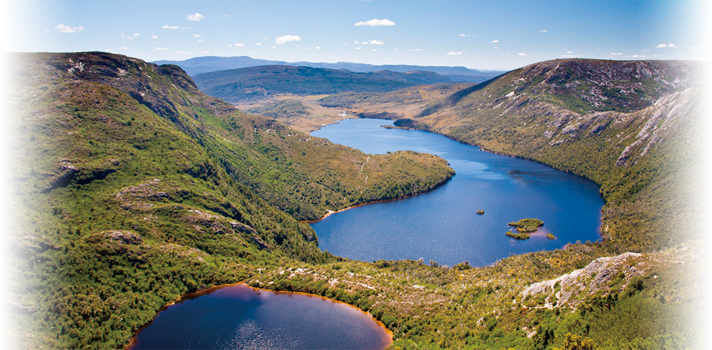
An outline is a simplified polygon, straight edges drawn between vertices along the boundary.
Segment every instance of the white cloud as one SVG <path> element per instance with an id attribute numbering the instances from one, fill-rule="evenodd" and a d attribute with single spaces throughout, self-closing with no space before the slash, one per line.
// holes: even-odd
<path id="1" fill-rule="evenodd" d="M 526 56 L 526 53 L 521 52 L 523 53 L 519 53 L 516 55 L 521 56 Z"/>
<path id="2" fill-rule="evenodd" d="M 133 38 L 137 37 L 141 35 L 138 33 L 134 33 L 134 34 L 128 37 L 128 39 L 135 39 Z"/>
<path id="3" fill-rule="evenodd" d="M 572 54 L 572 51 L 567 51 L 567 54 Z"/>
<path id="4" fill-rule="evenodd" d="M 539 32 L 546 33 L 549 31 L 545 29 L 543 30 L 542 30 Z"/>
<path id="5" fill-rule="evenodd" d="M 130 48 L 126 47 L 120 47 L 119 50 L 127 50 Z"/>
<path id="6" fill-rule="evenodd" d="M 411 51 L 425 51 L 425 49 L 415 48 L 417 49 L 411 49 Z"/>
<path id="7" fill-rule="evenodd" d="M 164 29 L 179 29 L 179 26 L 173 26 L 165 25 L 161 27 Z"/>
<path id="8" fill-rule="evenodd" d="M 155 50 L 160 51 L 166 51 L 169 49 L 167 48 L 158 47 L 156 48 L 155 49 Z"/>
<path id="9" fill-rule="evenodd" d="M 615 56 L 624 55 L 622 53 L 611 53 L 609 54 Z"/>
<path id="10" fill-rule="evenodd" d="M 263 36 L 261 37 L 265 40 L 268 40 L 269 38 L 265 36 Z"/>
<path id="11" fill-rule="evenodd" d="M 642 49 L 642 51 L 646 52 L 650 50 L 647 49 Z"/>
<path id="12" fill-rule="evenodd" d="M 629 57 L 635 58 L 637 58 L 640 57 L 636 54 L 635 54 Z"/>
<path id="13" fill-rule="evenodd" d="M 75 33 L 83 31 L 85 29 L 81 26 L 79 26 L 73 27 L 62 24 L 58 24 L 55 28 L 58 32 L 65 33 Z"/>
<path id="14" fill-rule="evenodd" d="M 275 45 L 270 48 L 275 49 L 276 49 L 277 46 Z"/>
<path id="15" fill-rule="evenodd" d="M 154 35 L 153 34 L 152 39 L 158 39 L 158 36 Z"/>
<path id="16" fill-rule="evenodd" d="M 500 41 L 496 40 L 492 40 L 491 43 L 497 43 Z"/>
<path id="17" fill-rule="evenodd" d="M 197 22 L 203 19 L 205 17 L 201 14 L 196 12 L 197 13 L 187 15 L 186 18 L 189 21 Z"/>
<path id="18" fill-rule="evenodd" d="M 192 52 L 182 51 L 177 51 L 174 53 L 185 54 L 192 54 Z"/>
<path id="19" fill-rule="evenodd" d="M 254 44 L 258 46 L 262 45 L 262 43 L 258 42 Z"/>
<path id="20" fill-rule="evenodd" d="M 383 45 L 384 43 L 384 42 L 377 40 L 369 40 L 369 43 L 373 45 Z"/>
<path id="21" fill-rule="evenodd" d="M 317 50 L 321 48 L 318 46 L 316 46 L 315 49 L 317 49 Z"/>
<path id="22" fill-rule="evenodd" d="M 464 53 L 460 51 L 456 52 L 453 51 L 451 52 L 446 53 L 449 55 L 461 55 Z"/>
<path id="23" fill-rule="evenodd" d="M 361 47 L 357 47 L 354 49 L 358 50 L 361 50 Z"/>
<path id="24" fill-rule="evenodd" d="M 294 41 L 300 41 L 301 39 L 301 37 L 293 35 L 287 35 L 279 37 L 278 36 L 275 40 L 275 43 L 278 44 L 283 44 L 287 42 Z"/>
<path id="25" fill-rule="evenodd" d="M 467 35 L 465 34 L 460 34 L 457 36 L 463 37 L 467 37 Z"/>
<path id="26" fill-rule="evenodd" d="M 210 52 L 206 50 L 207 51 L 203 51 L 199 52 L 202 54 L 206 54 Z"/>
<path id="27" fill-rule="evenodd" d="M 680 48 L 678 47 L 680 46 L 675 46 L 675 44 L 671 43 L 670 43 L 666 45 L 664 44 L 658 44 L 657 48 L 662 49 L 664 47 L 670 47 L 674 49 Z"/>
<path id="28" fill-rule="evenodd" d="M 372 51 L 378 51 L 378 49 L 372 49 Z"/>
<path id="29" fill-rule="evenodd" d="M 576 56 L 574 55 L 560 55 L 560 57 L 565 58 L 573 58 Z"/>
<path id="30" fill-rule="evenodd" d="M 387 19 L 371 19 L 373 20 L 365 21 L 360 21 L 355 23 L 354 25 L 357 26 L 393 26 L 396 24 L 395 23 Z"/>
<path id="31" fill-rule="evenodd" d="M 201 37 L 201 34 L 194 34 L 194 37 L 198 37 L 197 38 Z"/>
<path id="32" fill-rule="evenodd" d="M 246 45 L 243 43 L 235 43 L 234 46 L 239 47 L 243 47 Z"/>
<path id="33" fill-rule="evenodd" d="M 708 43 L 700 44 L 700 46 L 690 46 L 691 49 L 705 49 L 709 47 L 712 47 L 712 42 Z"/>

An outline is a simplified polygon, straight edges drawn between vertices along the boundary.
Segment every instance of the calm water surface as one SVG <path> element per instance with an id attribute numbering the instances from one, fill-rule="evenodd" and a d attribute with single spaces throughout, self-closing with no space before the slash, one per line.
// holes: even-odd
<path id="1" fill-rule="evenodd" d="M 349 119 L 337 124 L 329 125 L 311 134 L 373 154 L 383 154 L 389 151 L 410 150 L 438 155 L 448 161 L 457 174 L 447 184 L 431 192 L 405 199 L 362 206 L 332 215 L 311 225 L 318 234 L 320 247 L 336 255 L 366 261 L 422 258 L 427 262 L 431 260 L 450 265 L 465 261 L 475 266 L 486 265 L 513 254 L 561 248 L 568 242 L 600 239 L 600 212 L 604 203 L 599 194 L 599 187 L 591 181 L 530 161 L 481 152 L 478 147 L 466 145 L 436 134 L 420 131 L 385 129 L 380 125 L 392 125 L 392 121 L 368 119 Z M 507 223 L 523 218 L 539 218 L 545 222 L 544 231 L 553 233 L 558 239 L 549 241 L 543 234 L 535 235 L 525 242 L 506 237 Z M 476 210 L 485 210 L 485 215 L 477 215 Z"/>
<path id="2" fill-rule="evenodd" d="M 345 304 L 318 297 L 292 293 L 277 293 L 254 289 L 242 284 L 217 289 L 208 294 L 173 305 L 158 314 L 155 320 L 138 334 L 135 346 L 131 349 L 382 349 L 390 344 L 390 335 L 367 314 Z"/>

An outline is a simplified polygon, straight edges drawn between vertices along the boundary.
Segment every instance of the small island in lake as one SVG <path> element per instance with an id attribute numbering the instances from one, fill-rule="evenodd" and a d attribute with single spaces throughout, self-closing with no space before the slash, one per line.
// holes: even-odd
<path id="1" fill-rule="evenodd" d="M 485 213 L 483 210 L 479 210 L 475 212 L 477 213 L 475 214 L 482 215 Z"/>
<path id="2" fill-rule="evenodd" d="M 530 238 L 529 232 L 530 233 L 537 231 L 539 227 L 543 226 L 544 222 L 538 219 L 534 218 L 527 218 L 514 222 L 510 222 L 508 225 L 516 228 L 516 233 L 511 231 L 507 231 L 506 234 L 508 236 L 520 240 L 525 240 Z M 555 238 L 552 233 L 547 234 L 547 238 L 551 239 Z"/>
<path id="3" fill-rule="evenodd" d="M 516 222 L 509 222 L 508 226 L 516 227 L 516 231 L 520 233 L 529 233 L 537 231 L 539 227 L 543 226 L 544 222 L 538 219 L 534 218 L 526 218 L 520 220 Z"/>
<path id="4" fill-rule="evenodd" d="M 506 234 L 507 236 L 520 240 L 525 240 L 530 238 L 530 235 L 527 233 L 516 233 L 511 231 L 507 231 Z"/>
<path id="5" fill-rule="evenodd" d="M 554 235 L 551 233 L 547 233 L 546 237 L 551 240 L 552 240 L 556 239 L 555 235 Z"/>

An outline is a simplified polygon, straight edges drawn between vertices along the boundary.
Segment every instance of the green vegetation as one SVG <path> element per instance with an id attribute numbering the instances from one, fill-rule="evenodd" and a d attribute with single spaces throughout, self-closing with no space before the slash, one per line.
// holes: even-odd
<path id="1" fill-rule="evenodd" d="M 534 218 L 526 218 L 520 220 L 516 222 L 510 222 L 508 225 L 516 228 L 517 232 L 522 233 L 529 233 L 537 231 L 539 227 L 543 226 L 544 222 L 538 219 Z"/>
<path id="2" fill-rule="evenodd" d="M 394 349 L 577 348 L 594 345 L 603 349 L 638 348 L 700 348 L 689 320 L 696 320 L 697 299 L 696 282 L 706 277 L 697 267 L 704 248 L 680 234 L 684 222 L 698 222 L 687 201 L 696 165 L 691 146 L 698 120 L 679 115 L 668 116 L 664 141 L 651 133 L 652 144 L 642 156 L 643 143 L 632 147 L 631 155 L 616 166 L 619 157 L 656 111 L 608 116 L 612 118 L 631 117 L 627 125 L 599 118 L 579 130 L 576 138 L 561 130 L 546 139 L 547 125 L 561 116 L 519 112 L 517 108 L 539 104 L 515 99 L 510 114 L 500 115 L 499 100 L 453 128 L 439 131 L 466 142 L 482 144 L 494 151 L 531 158 L 588 177 L 602 184 L 604 242 L 566 245 L 563 249 L 510 256 L 490 266 L 472 267 L 466 262 L 450 267 L 410 260 L 365 262 L 344 259 L 319 250 L 313 229 L 299 220 L 318 218 L 325 212 L 380 198 L 394 198 L 432 189 L 453 176 L 443 159 L 411 151 L 372 156 L 291 130 L 273 119 L 241 113 L 230 105 L 202 94 L 188 77 L 175 66 L 157 66 L 123 56 L 99 53 L 19 55 L 16 73 L 23 89 L 13 90 L 18 117 L 11 121 L 14 164 L 10 164 L 14 197 L 8 262 L 14 276 L 8 286 L 13 310 L 8 326 L 22 348 L 122 348 L 138 328 L 150 321 L 161 307 L 187 292 L 240 281 L 266 289 L 307 292 L 347 302 L 375 316 L 394 333 Z M 464 104 L 482 92 L 500 98 L 518 87 L 496 81 L 457 97 Z M 681 97 L 671 106 L 684 106 L 691 116 L 698 106 Z M 575 280 L 560 277 L 580 268 Z M 633 248 L 644 253 L 617 256 Z M 617 135 L 629 140 L 616 145 Z M 424 116 L 417 125 L 430 123 Z"/>
<path id="3" fill-rule="evenodd" d="M 99 53 L 17 55 L 19 80 L 26 89 L 15 93 L 17 108 L 15 163 L 11 170 L 15 175 L 17 220 L 11 245 L 14 279 L 10 289 L 15 303 L 23 311 L 12 315 L 12 334 L 34 334 L 20 339 L 23 348 L 122 348 L 136 329 L 149 322 L 160 308 L 183 294 L 219 284 L 238 282 L 257 273 L 257 268 L 272 269 L 298 261 L 315 265 L 344 260 L 318 249 L 316 233 L 303 220 L 320 218 L 327 210 L 336 210 L 367 201 L 402 197 L 431 189 L 448 180 L 454 174 L 442 158 L 413 152 L 395 152 L 389 155 L 370 155 L 292 130 L 272 119 L 241 113 L 229 104 L 202 94 L 181 70 L 173 66 L 157 66 L 123 56 Z"/>
<path id="4" fill-rule="evenodd" d="M 574 60 L 547 61 L 531 65 L 461 91 L 430 105 L 415 120 L 419 128 L 443 134 L 465 143 L 478 145 L 491 152 L 530 159 L 588 178 L 601 186 L 600 192 L 606 203 L 602 212 L 602 235 L 618 251 L 652 251 L 700 237 L 690 235 L 698 232 L 688 224 L 696 220 L 697 210 L 690 204 L 705 200 L 691 186 L 701 174 L 701 156 L 692 140 L 700 140 L 703 119 L 699 117 L 702 106 L 700 95 L 699 64 L 692 62 L 670 61 L 624 61 Z M 627 101 L 605 101 L 594 85 L 620 90 L 641 89 L 645 97 L 630 96 Z M 642 79 L 628 69 L 646 69 L 652 77 Z M 560 98 L 571 98 L 582 107 L 573 108 Z M 676 89 L 662 82 L 677 80 L 681 82 Z M 536 85 L 533 79 L 539 76 L 547 76 Z M 556 84 L 561 80 L 566 82 L 564 91 Z M 569 93 L 567 89 L 582 89 L 580 93 Z M 617 107 L 609 103 L 624 103 Z"/>
<path id="5" fill-rule="evenodd" d="M 530 238 L 530 237 L 529 233 L 525 232 L 515 233 L 511 231 L 506 231 L 506 233 L 505 234 L 510 237 L 514 238 L 518 240 L 525 240 Z M 527 231 L 530 232 L 534 232 L 532 231 Z"/>
<path id="6" fill-rule="evenodd" d="M 346 70 L 337 70 L 318 68 L 286 66 L 259 66 L 199 74 L 193 77 L 196 84 L 206 94 L 232 102 L 251 99 L 261 99 L 275 94 L 288 93 L 299 95 L 309 95 L 332 94 L 346 91 L 351 92 L 383 92 L 392 91 L 415 85 L 445 82 L 450 80 L 435 73 L 429 72 L 415 72 L 403 73 L 387 71 L 382 71 L 366 73 L 357 73 Z"/>
<path id="7" fill-rule="evenodd" d="M 546 237 L 551 240 L 555 240 L 556 238 L 554 234 L 553 236 L 553 234 L 549 232 L 549 233 L 546 234 Z"/>
<path id="8" fill-rule="evenodd" d="M 301 101 L 293 99 L 287 99 L 277 102 L 271 103 L 258 107 L 247 110 L 247 112 L 261 115 L 277 119 L 291 119 L 309 116 L 309 107 L 306 107 Z"/>

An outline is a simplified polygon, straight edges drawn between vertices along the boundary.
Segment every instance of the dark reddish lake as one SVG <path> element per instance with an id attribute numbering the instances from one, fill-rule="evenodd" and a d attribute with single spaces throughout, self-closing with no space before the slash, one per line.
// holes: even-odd
<path id="1" fill-rule="evenodd" d="M 218 288 L 186 296 L 183 301 L 170 306 L 158 314 L 154 321 L 140 332 L 133 340 L 132 349 L 383 349 L 391 343 L 391 334 L 378 322 L 367 313 L 346 304 L 323 298 L 299 293 L 275 292 L 254 289 L 242 283 Z"/>

